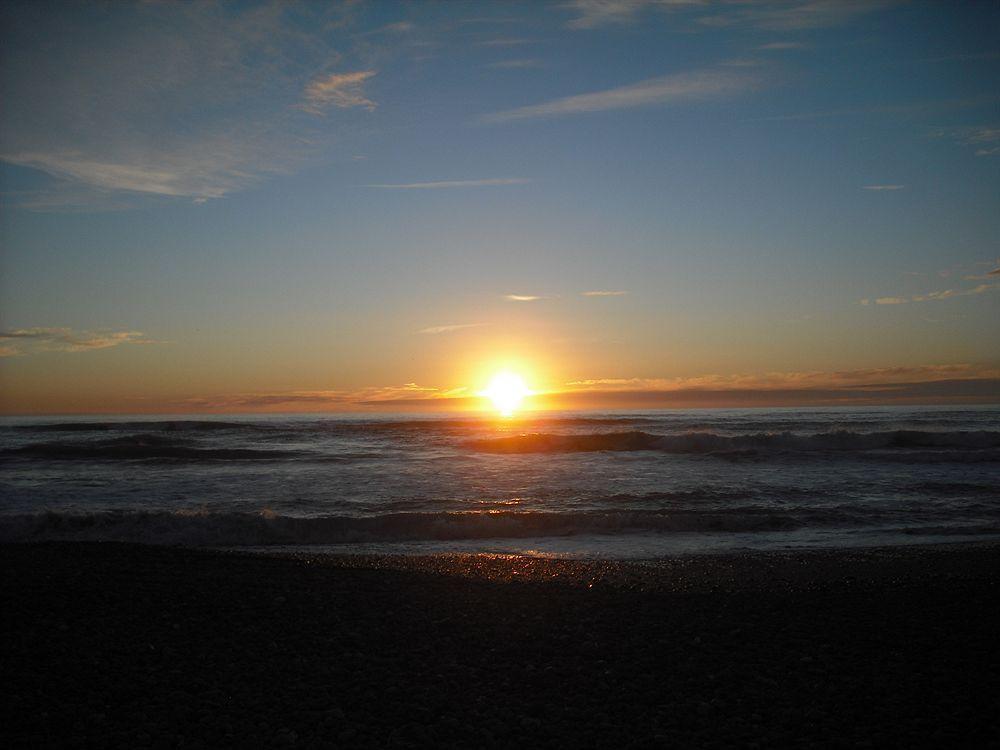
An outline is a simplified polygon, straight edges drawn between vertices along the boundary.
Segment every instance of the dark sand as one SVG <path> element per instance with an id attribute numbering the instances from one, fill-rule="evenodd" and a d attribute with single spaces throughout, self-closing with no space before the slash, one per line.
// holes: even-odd
<path id="1" fill-rule="evenodd" d="M 374 558 L 268 557 L 113 544 L 0 545 L 3 574 L 2 672 L 5 696 L 0 741 L 6 747 L 521 747 L 1000 747 L 1000 545 L 917 547 L 848 552 L 803 552 L 679 558 L 654 565 L 572 562 L 503 557 Z"/>

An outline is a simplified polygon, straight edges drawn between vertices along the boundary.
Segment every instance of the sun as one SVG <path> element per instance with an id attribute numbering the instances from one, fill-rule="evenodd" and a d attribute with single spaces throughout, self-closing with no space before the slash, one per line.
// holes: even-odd
<path id="1" fill-rule="evenodd" d="M 503 371 L 494 375 L 485 389 L 479 394 L 491 400 L 495 409 L 504 417 L 511 416 L 520 405 L 523 399 L 533 393 L 527 387 L 523 378 L 518 374 L 507 371 Z"/>

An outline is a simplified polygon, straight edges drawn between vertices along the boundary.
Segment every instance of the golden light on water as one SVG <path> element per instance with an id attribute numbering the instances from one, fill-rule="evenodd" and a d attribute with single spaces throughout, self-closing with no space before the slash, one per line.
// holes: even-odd
<path id="1" fill-rule="evenodd" d="M 509 417 L 519 408 L 524 398 L 532 393 L 521 376 L 513 372 L 507 371 L 501 371 L 493 376 L 486 387 L 479 395 L 489 399 L 501 416 Z"/>

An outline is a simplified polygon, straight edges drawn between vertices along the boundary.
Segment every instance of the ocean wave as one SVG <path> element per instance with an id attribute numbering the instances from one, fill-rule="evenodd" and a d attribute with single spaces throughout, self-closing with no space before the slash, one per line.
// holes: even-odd
<path id="1" fill-rule="evenodd" d="M 356 543 L 365 542 L 510 538 L 641 532 L 718 532 L 741 533 L 795 530 L 806 527 L 862 526 L 883 520 L 880 514 L 840 508 L 781 511 L 752 505 L 723 511 L 688 511 L 668 512 L 645 510 L 570 512 L 524 512 L 520 511 L 395 513 L 364 517 L 344 516 L 301 517 L 270 513 L 218 513 L 198 511 L 155 512 L 131 511 L 82 514 L 54 512 L 0 516 L 0 542 L 67 540 L 118 541 L 199 546 Z"/>
<path id="2" fill-rule="evenodd" d="M 707 488 L 686 490 L 659 491 L 640 493 L 621 493 L 613 494 L 600 498 L 600 502 L 620 504 L 627 503 L 651 503 L 674 504 L 692 503 L 745 501 L 754 497 L 755 493 L 750 490 L 731 490 Z M 779 492 L 788 497 L 796 497 L 802 494 L 807 494 L 811 497 L 822 494 L 822 491 L 806 491 L 795 488 L 782 488 L 771 493 Z"/>
<path id="3" fill-rule="evenodd" d="M 766 432 L 738 435 L 728 435 L 711 432 L 691 432 L 675 435 L 658 435 L 639 431 L 572 434 L 531 433 L 466 441 L 465 446 L 476 451 L 494 453 L 559 453 L 609 451 L 653 451 L 682 454 L 714 454 L 722 456 L 756 455 L 760 453 L 789 452 L 861 452 L 929 449 L 942 452 L 982 451 L 984 460 L 1000 460 L 1000 431 L 943 431 L 897 430 L 873 432 L 857 432 L 841 430 L 811 434 L 798 434 L 790 432 Z"/>
<path id="4" fill-rule="evenodd" d="M 37 443 L 0 450 L 0 458 L 16 459 L 71 460 L 152 460 L 197 461 L 270 460 L 302 457 L 302 453 L 298 451 L 226 447 L 222 448 L 207 448 L 185 441 L 153 434 L 139 434 L 102 441 Z"/>
<path id="5" fill-rule="evenodd" d="M 229 422 L 213 420 L 134 420 L 130 421 L 86 422 L 66 422 L 19 425 L 10 425 L 5 428 L 19 432 L 145 432 L 199 432 L 272 430 L 276 425 L 258 422 Z"/>
<path id="6" fill-rule="evenodd" d="M 934 497 L 987 495 L 1000 498 L 1000 487 L 994 483 L 981 483 L 954 481 L 923 481 L 904 486 L 902 489 Z"/>

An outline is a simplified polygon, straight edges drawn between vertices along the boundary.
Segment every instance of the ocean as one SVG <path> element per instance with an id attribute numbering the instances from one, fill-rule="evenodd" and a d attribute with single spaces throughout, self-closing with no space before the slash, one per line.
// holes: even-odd
<path id="1" fill-rule="evenodd" d="M 574 557 L 642 559 L 677 553 L 924 543 L 995 538 L 1000 531 L 1000 407 L 875 407 L 644 411 L 640 412 L 532 414 L 508 420 L 448 415 L 276 415 L 161 417 L 4 418 L 0 425 L 0 541 L 107 540 L 265 550 L 308 549 L 355 553 L 483 552 Z"/>

